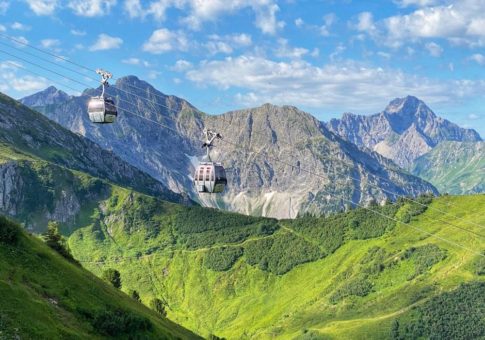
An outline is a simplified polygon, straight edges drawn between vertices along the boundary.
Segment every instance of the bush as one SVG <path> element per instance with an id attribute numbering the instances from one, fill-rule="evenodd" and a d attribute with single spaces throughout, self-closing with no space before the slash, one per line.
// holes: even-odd
<path id="1" fill-rule="evenodd" d="M 330 298 L 330 302 L 334 304 L 349 296 L 358 296 L 363 297 L 369 294 L 372 290 L 372 284 L 367 280 L 366 276 L 362 275 L 357 277 L 346 283 L 333 294 Z"/>
<path id="2" fill-rule="evenodd" d="M 140 332 L 151 330 L 152 326 L 151 322 L 148 319 L 127 311 L 118 309 L 116 310 L 107 310 L 97 314 L 92 321 L 93 326 L 95 330 L 103 334 L 111 336 L 119 336 L 133 334 L 137 334 Z"/>
<path id="3" fill-rule="evenodd" d="M 163 317 L 165 317 L 167 316 L 166 307 L 166 303 L 161 300 L 157 298 L 153 298 L 150 303 L 150 307 L 160 315 Z"/>
<path id="4" fill-rule="evenodd" d="M 141 302 L 141 299 L 139 293 L 135 290 L 133 290 L 131 294 L 131 296 L 135 301 L 140 302 Z"/>
<path id="5" fill-rule="evenodd" d="M 251 265 L 258 265 L 261 270 L 268 271 L 278 275 L 283 275 L 295 267 L 300 264 L 317 260 L 321 258 L 325 255 L 317 246 L 292 233 L 276 235 L 273 238 L 268 238 L 250 242 L 245 247 L 244 253 L 247 263 Z"/>
<path id="6" fill-rule="evenodd" d="M 206 254 L 204 260 L 204 264 L 206 267 L 215 271 L 226 271 L 230 269 L 233 265 L 243 254 L 243 248 L 239 247 L 223 247 L 219 248 L 210 249 Z"/>
<path id="7" fill-rule="evenodd" d="M 121 282 L 121 276 L 119 272 L 117 270 L 109 268 L 103 272 L 102 278 L 107 281 L 113 285 L 113 287 L 120 289 L 122 285 Z"/>
<path id="8" fill-rule="evenodd" d="M 17 224 L 5 217 L 4 216 L 0 216 L 0 242 L 8 244 L 14 244 L 17 242 L 20 232 L 20 228 Z"/>
<path id="9" fill-rule="evenodd" d="M 42 234 L 42 238 L 47 245 L 69 261 L 77 263 L 77 262 L 72 255 L 66 241 L 59 232 L 59 223 L 50 221 L 48 224 L 47 231 Z"/>
<path id="10" fill-rule="evenodd" d="M 444 293 L 433 298 L 421 306 L 415 307 L 409 315 L 406 315 L 399 319 L 392 325 L 391 332 L 392 339 L 416 339 L 420 338 L 433 339 L 481 339 L 485 337 L 485 311 L 484 307 L 485 295 L 485 282 L 474 282 L 462 285 L 454 291 Z"/>
<path id="11" fill-rule="evenodd" d="M 440 262 L 445 259 L 447 255 L 446 250 L 443 250 L 434 244 L 427 244 L 420 247 L 412 247 L 406 250 L 401 259 L 409 259 L 414 261 L 415 267 L 415 273 L 408 277 L 408 281 L 419 275 L 424 273 L 434 265 Z"/>

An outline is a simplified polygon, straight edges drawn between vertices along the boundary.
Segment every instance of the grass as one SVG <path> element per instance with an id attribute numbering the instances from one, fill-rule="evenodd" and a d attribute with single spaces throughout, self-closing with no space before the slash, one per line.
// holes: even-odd
<path id="1" fill-rule="evenodd" d="M 151 325 L 150 330 L 139 332 L 137 336 L 141 338 L 164 339 L 195 339 L 197 336 L 165 318 L 160 317 L 152 311 L 96 277 L 81 267 L 67 261 L 48 247 L 40 240 L 21 231 L 18 241 L 14 244 L 0 243 L 0 295 L 2 299 L 0 306 L 0 338 L 45 339 L 58 339 L 62 338 L 79 339 L 87 338 L 96 339 L 108 337 L 93 325 L 92 316 L 107 310 L 122 310 L 130 315 L 147 320 Z M 128 335 L 120 335 L 119 338 L 128 338 Z"/>
<path id="2" fill-rule="evenodd" d="M 136 289 L 145 303 L 155 296 L 168 302 L 168 316 L 179 323 L 205 336 L 212 334 L 229 338 L 274 338 L 290 339 L 307 334 L 340 339 L 364 338 L 371 334 L 373 338 L 389 338 L 391 323 L 397 318 L 410 312 L 412 306 L 424 303 L 431 297 L 456 288 L 463 282 L 485 280 L 475 272 L 479 255 L 423 233 L 428 232 L 476 251 L 485 250 L 484 240 L 438 221 L 444 218 L 442 211 L 449 213 L 446 219 L 450 223 L 479 232 L 480 228 L 466 223 L 470 220 L 485 226 L 485 195 L 460 197 L 446 196 L 432 200 L 431 209 L 411 218 L 410 224 L 398 224 L 371 238 L 354 240 L 355 230 L 348 229 L 341 245 L 321 259 L 312 258 L 310 262 L 297 264 L 284 274 L 276 275 L 255 265 L 249 265 L 244 254 L 235 260 L 231 268 L 224 266 L 224 271 L 215 271 L 205 265 L 207 255 L 223 246 L 248 249 L 247 245 L 261 238 L 255 235 L 231 244 L 212 243 L 196 248 L 178 242 L 176 220 L 181 208 L 175 205 L 165 207 L 162 202 L 154 224 L 139 224 L 138 228 L 127 233 L 127 227 L 121 221 L 126 206 L 121 202 L 129 196 L 120 192 L 115 212 L 105 211 L 104 228 L 107 237 L 100 241 L 94 238 L 88 226 L 74 232 L 69 241 L 76 257 L 83 261 L 83 265 L 98 275 L 106 268 L 112 267 L 120 270 L 125 291 Z M 314 228 L 326 228 L 320 233 L 301 226 L 294 230 L 291 223 L 279 222 L 281 227 L 272 234 L 263 237 L 273 239 L 289 233 L 313 244 L 326 244 L 316 235 L 341 235 L 328 230 L 328 223 L 318 222 Z M 330 298 L 340 289 L 344 289 L 345 283 L 362 279 L 369 281 L 372 287 L 364 296 L 347 295 L 335 302 Z M 419 256 L 428 256 L 428 252 L 435 254 L 436 262 L 424 266 Z M 384 254 L 373 260 L 368 257 L 374 247 L 382 249 Z M 283 252 L 293 251 L 292 243 L 278 245 Z M 161 230 L 157 236 L 147 237 L 156 226 Z M 395 216 L 410 210 L 409 206 L 403 205 Z M 403 255 L 413 247 L 420 249 L 410 256 Z M 344 222 L 332 222 L 336 227 L 347 228 Z M 234 227 L 226 230 L 238 229 L 237 218 L 231 215 L 235 222 Z M 225 217 L 222 212 L 219 217 L 215 214 L 214 219 Z M 203 237 L 200 231 L 194 234 Z"/>

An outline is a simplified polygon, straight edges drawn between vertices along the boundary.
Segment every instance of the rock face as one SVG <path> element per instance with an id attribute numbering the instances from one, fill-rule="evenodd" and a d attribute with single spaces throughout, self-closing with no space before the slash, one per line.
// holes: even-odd
<path id="1" fill-rule="evenodd" d="M 116 84 L 110 87 L 108 93 L 118 102 L 119 116 L 117 123 L 109 126 L 96 126 L 89 122 L 86 111 L 86 102 L 97 91 L 88 90 L 81 96 L 60 104 L 39 108 L 45 115 L 73 131 L 83 135 L 156 178 L 176 192 L 187 192 L 195 199 L 209 206 L 214 206 L 244 213 L 284 218 L 292 217 L 305 212 L 318 213 L 340 210 L 357 203 L 367 204 L 374 200 L 380 202 L 396 194 L 415 195 L 436 189 L 428 183 L 402 171 L 393 163 L 376 153 L 367 153 L 331 132 L 314 117 L 291 106 L 280 107 L 267 104 L 257 108 L 230 112 L 219 116 L 205 115 L 185 100 L 159 92 L 149 84 L 132 76 L 118 79 Z M 204 154 L 201 145 L 202 131 L 205 126 L 221 133 L 225 139 L 217 142 L 212 155 L 214 160 L 222 161 L 228 170 L 229 189 L 222 196 L 198 195 L 193 191 L 192 176 L 197 159 Z"/>
<path id="2" fill-rule="evenodd" d="M 442 142 L 431 151 L 416 159 L 412 169 L 412 173 L 425 179 L 431 182 L 438 188 L 440 192 L 454 194 L 469 194 L 485 192 L 485 142 Z"/>
<path id="3" fill-rule="evenodd" d="M 50 86 L 44 90 L 35 94 L 23 98 L 19 101 L 23 104 L 30 107 L 36 107 L 62 103 L 67 101 L 72 97 L 61 90 L 58 90 L 55 86 Z"/>
<path id="4" fill-rule="evenodd" d="M 35 111 L 0 93 L 0 143 L 10 146 L 20 151 L 37 157 L 41 159 L 70 169 L 82 171 L 94 176 L 125 186 L 134 188 L 144 193 L 160 197 L 175 202 L 185 202 L 186 198 L 169 190 L 159 182 L 137 168 L 124 161 L 113 153 L 103 149 L 97 144 L 87 139 L 73 133 Z"/>
<path id="5" fill-rule="evenodd" d="M 416 158 L 426 153 L 443 141 L 480 141 L 481 139 L 478 133 L 471 129 L 464 129 L 438 116 L 422 101 L 415 97 L 409 96 L 408 97 L 395 99 L 380 113 L 368 116 L 356 115 L 349 113 L 344 114 L 341 119 L 333 119 L 326 125 L 329 130 L 339 135 L 343 138 L 355 144 L 377 152 L 388 158 L 393 160 L 402 167 L 409 169 Z"/>

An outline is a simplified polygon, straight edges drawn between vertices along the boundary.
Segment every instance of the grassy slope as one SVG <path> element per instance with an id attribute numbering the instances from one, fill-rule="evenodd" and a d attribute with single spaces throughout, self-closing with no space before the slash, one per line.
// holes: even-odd
<path id="1" fill-rule="evenodd" d="M 183 213 L 183 208 L 164 203 L 154 206 L 153 210 L 132 217 L 130 211 L 142 211 L 147 202 L 127 206 L 126 201 L 138 201 L 119 188 L 104 206 L 102 219 L 98 213 L 93 214 L 90 225 L 75 232 L 70 238 L 70 245 L 76 257 L 84 261 L 83 265 L 98 274 L 105 268 L 111 267 L 120 270 L 126 290 L 137 289 L 145 303 L 155 296 L 166 299 L 170 307 L 169 317 L 202 335 L 215 334 L 232 338 L 270 338 L 276 336 L 289 339 L 310 334 L 335 338 L 388 338 L 392 320 L 409 312 L 412 306 L 424 303 L 429 297 L 454 288 L 465 281 L 485 279 L 474 274 L 473 262 L 477 260 L 477 255 L 432 237 L 427 236 L 413 228 L 419 228 L 477 251 L 485 250 L 485 241 L 437 221 L 443 214 L 431 209 L 412 219 L 410 225 L 398 225 L 389 229 L 383 236 L 361 240 L 351 239 L 346 232 L 344 244 L 327 257 L 297 266 L 285 274 L 278 275 L 247 264 L 248 245 L 261 239 L 278 238 L 290 234 L 321 248 L 321 242 L 306 231 L 296 230 L 291 222 L 280 222 L 280 228 L 272 235 L 250 234 L 235 242 L 210 242 L 203 238 L 204 232 L 194 233 L 206 243 L 197 247 L 187 247 L 187 239 L 176 226 L 177 216 Z M 458 216 L 463 219 L 485 225 L 485 195 L 462 197 L 442 197 L 433 201 L 432 207 Z M 230 270 L 220 272 L 208 269 L 205 263 L 208 251 L 223 246 L 245 248 L 245 255 L 237 260 Z M 425 253 L 403 258 L 404 253 L 410 247 L 437 245 L 439 252 L 446 253 L 446 258 L 418 273 L 420 259 L 430 255 Z M 335 300 L 336 294 L 345 291 L 345 285 L 350 282 L 360 284 L 363 280 L 373 286 L 366 296 L 355 294 Z M 380 260 L 385 266 L 381 271 L 369 273 L 372 260 L 363 260 L 373 246 L 384 249 L 385 253 Z M 479 232 L 480 228 L 472 226 L 460 219 L 448 216 L 447 221 Z M 232 214 L 220 213 L 213 221 L 231 218 Z M 282 245 L 282 253 L 291 252 L 292 244 Z M 401 215 L 409 206 L 403 205 L 397 215 Z"/>
<path id="2" fill-rule="evenodd" d="M 416 160 L 412 173 L 430 182 L 437 187 L 439 191 L 443 193 L 447 192 L 451 194 L 467 194 L 481 192 L 485 191 L 485 142 L 442 142 L 434 149 Z"/>
<path id="3" fill-rule="evenodd" d="M 23 339 L 92 338 L 92 339 L 105 337 L 96 331 L 83 313 L 101 311 L 107 308 L 119 308 L 150 320 L 153 326 L 152 330 L 137 335 L 141 337 L 158 339 L 197 338 L 195 335 L 166 319 L 159 318 L 155 313 L 116 289 L 110 286 L 82 268 L 68 262 L 37 239 L 22 232 L 19 241 L 16 245 L 8 245 L 0 243 L 0 295 L 2 299 L 0 306 L 0 338 L 15 338 L 19 336 Z"/>

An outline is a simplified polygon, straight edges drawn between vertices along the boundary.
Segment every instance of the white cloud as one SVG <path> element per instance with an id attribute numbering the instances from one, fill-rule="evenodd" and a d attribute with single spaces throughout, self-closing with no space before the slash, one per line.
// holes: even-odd
<path id="1" fill-rule="evenodd" d="M 425 44 L 425 47 L 428 51 L 431 56 L 436 57 L 440 57 L 444 51 L 442 47 L 436 43 L 432 42 Z"/>
<path id="2" fill-rule="evenodd" d="M 479 115 L 475 114 L 471 113 L 473 114 L 469 114 L 468 117 L 469 120 L 477 120 L 481 118 Z"/>
<path id="3" fill-rule="evenodd" d="M 408 14 L 392 16 L 374 23 L 370 13 L 359 17 L 359 21 L 356 26 L 359 31 L 365 31 L 378 41 L 393 47 L 399 47 L 408 41 L 416 41 L 420 39 L 434 39 L 439 38 L 448 39 L 451 43 L 463 45 L 467 45 L 471 47 L 485 45 L 485 20 L 483 16 L 485 9 L 485 4 L 484 0 L 468 0 L 450 1 L 401 1 L 403 5 L 415 4 L 423 6 Z"/>
<path id="4" fill-rule="evenodd" d="M 0 85 L 0 90 L 3 92 L 17 91 L 18 92 L 28 92 L 37 91 L 45 88 L 49 85 L 46 79 L 42 77 L 18 74 L 21 72 L 22 64 L 14 61 L 5 61 L 0 63 L 0 78 L 2 81 L 2 85 Z"/>
<path id="5" fill-rule="evenodd" d="M 337 16 L 333 13 L 328 13 L 330 14 L 326 14 L 323 18 L 324 23 L 320 28 L 320 34 L 324 36 L 329 36 L 330 34 L 330 29 L 333 24 L 337 21 Z"/>
<path id="6" fill-rule="evenodd" d="M 90 51 L 97 51 L 101 50 L 118 49 L 122 45 L 123 41 L 121 38 L 117 37 L 113 37 L 103 33 L 103 34 L 98 35 L 98 40 L 90 47 Z"/>
<path id="7" fill-rule="evenodd" d="M 296 20 L 295 18 L 294 24 L 295 22 L 295 26 L 300 27 L 302 27 L 304 24 L 304 20 L 301 18 L 297 18 Z"/>
<path id="8" fill-rule="evenodd" d="M 183 60 L 178 60 L 172 68 L 171 66 L 171 70 L 178 72 L 183 72 L 193 68 L 193 64 L 191 62 L 181 59 Z"/>
<path id="9" fill-rule="evenodd" d="M 203 44 L 207 49 L 212 56 L 219 53 L 227 54 L 231 54 L 236 48 L 246 47 L 252 45 L 252 39 L 250 35 L 246 34 L 233 34 L 231 35 L 220 36 L 218 35 L 213 35 L 209 36 L 209 41 Z"/>
<path id="10" fill-rule="evenodd" d="M 7 1 L 0 1 L 0 15 L 5 15 L 8 10 L 10 3 Z"/>
<path id="11" fill-rule="evenodd" d="M 0 24 L 0 32 L 5 32 L 6 31 L 6 27 Z"/>
<path id="12" fill-rule="evenodd" d="M 154 31 L 147 42 L 144 43 L 143 48 L 144 51 L 155 54 L 159 54 L 167 52 L 174 50 L 186 51 L 189 47 L 189 43 L 187 38 L 183 32 L 180 31 L 176 32 L 163 28 Z"/>
<path id="13" fill-rule="evenodd" d="M 415 6 L 424 7 L 434 5 L 441 3 L 444 3 L 444 1 L 436 0 L 398 0 L 394 2 L 396 3 L 402 7 L 406 7 L 414 5 Z"/>
<path id="14" fill-rule="evenodd" d="M 160 21 L 165 19 L 167 10 L 174 7 L 180 9 L 188 9 L 188 15 L 181 20 L 192 29 L 199 29 L 204 22 L 211 21 L 216 21 L 220 16 L 235 13 L 245 8 L 251 8 L 255 15 L 255 24 L 264 34 L 275 34 L 278 30 L 284 26 L 284 22 L 277 20 L 276 14 L 279 10 L 279 8 L 274 0 L 234 0 L 230 1 L 224 0 L 159 0 L 144 3 L 139 0 L 125 0 L 124 4 L 124 8 L 130 17 L 135 18 L 143 18 L 150 16 Z"/>
<path id="15" fill-rule="evenodd" d="M 85 36 L 86 34 L 86 32 L 82 30 L 71 29 L 70 32 L 72 35 L 77 36 Z"/>
<path id="16" fill-rule="evenodd" d="M 447 102 L 460 98 L 484 94 L 485 81 L 458 80 L 454 81 L 433 80 L 428 78 L 405 73 L 399 70 L 376 67 L 369 67 L 353 62 L 334 63 L 319 67 L 302 60 L 294 60 L 290 62 L 278 62 L 260 57 L 248 56 L 241 56 L 236 58 L 228 57 L 223 60 L 203 61 L 196 67 L 186 72 L 187 79 L 201 86 L 213 86 L 226 90 L 232 88 L 242 89 L 238 99 L 246 105 L 256 105 L 266 102 L 281 104 L 303 105 L 309 107 L 339 107 L 344 103 L 361 110 L 374 109 L 391 98 L 414 94 L 419 96 L 431 104 Z"/>
<path id="17" fill-rule="evenodd" d="M 58 6 L 58 0 L 26 0 L 31 10 L 37 15 L 50 15 L 55 11 Z"/>
<path id="18" fill-rule="evenodd" d="M 305 55 L 309 53 L 309 50 L 304 48 L 296 47 L 290 47 L 288 44 L 288 40 L 280 38 L 278 41 L 279 46 L 275 52 L 276 56 L 281 58 L 298 59 L 302 58 Z"/>
<path id="19" fill-rule="evenodd" d="M 130 65 L 142 66 L 146 67 L 150 67 L 151 65 L 149 62 L 138 58 L 134 58 L 134 57 L 132 58 L 124 59 L 123 58 L 122 63 Z"/>
<path id="20" fill-rule="evenodd" d="M 485 55 L 484 55 L 477 53 L 469 57 L 468 59 L 477 63 L 480 65 L 485 65 Z"/>
<path id="21" fill-rule="evenodd" d="M 362 32 L 366 32 L 370 34 L 372 34 L 375 30 L 376 29 L 374 21 L 373 14 L 369 12 L 363 12 L 358 15 L 358 21 L 355 27 L 358 31 Z"/>
<path id="22" fill-rule="evenodd" d="M 56 39 L 45 39 L 41 40 L 41 46 L 48 49 L 57 47 L 60 45 L 60 41 Z"/>
<path id="23" fill-rule="evenodd" d="M 31 29 L 31 27 L 27 25 L 23 24 L 19 22 L 13 22 L 15 23 L 11 24 L 11 28 L 15 30 L 27 31 Z"/>
<path id="24" fill-rule="evenodd" d="M 72 9 L 76 15 L 81 16 L 90 17 L 103 16 L 109 13 L 112 7 L 116 5 L 116 0 L 69 0 L 68 7 Z"/>
<path id="25" fill-rule="evenodd" d="M 20 47 L 25 47 L 30 42 L 25 37 L 21 36 L 14 37 L 15 41 L 14 40 L 14 44 Z"/>

